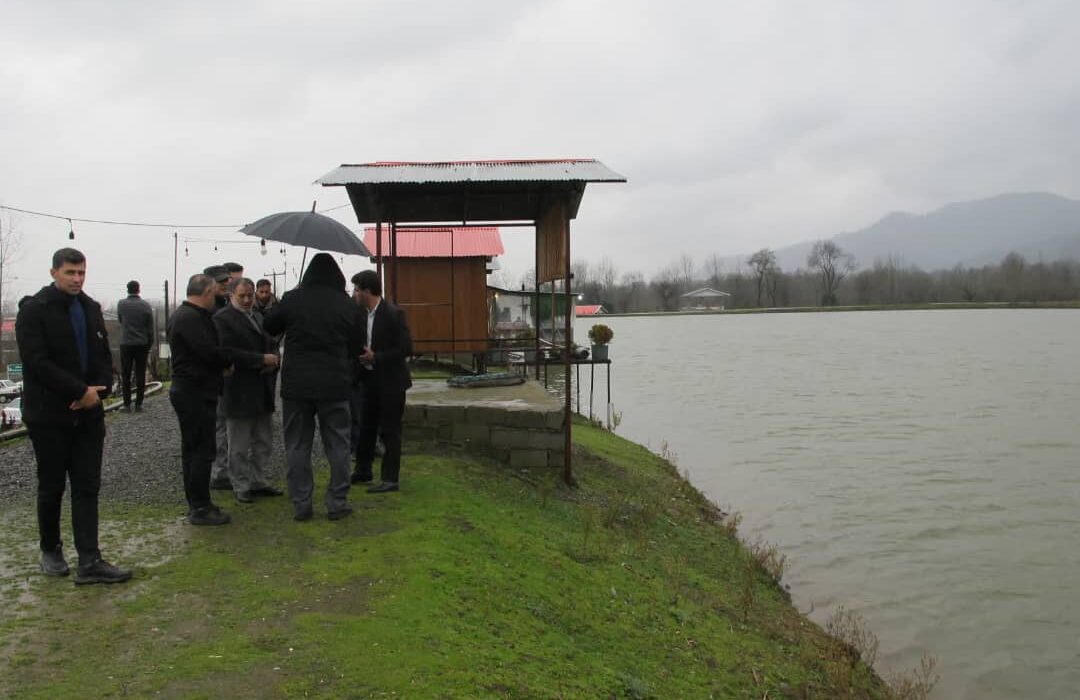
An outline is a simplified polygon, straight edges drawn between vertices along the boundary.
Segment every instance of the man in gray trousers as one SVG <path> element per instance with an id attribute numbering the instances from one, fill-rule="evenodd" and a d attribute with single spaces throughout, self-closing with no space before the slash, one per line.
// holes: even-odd
<path id="1" fill-rule="evenodd" d="M 346 499 L 350 486 L 350 450 L 352 361 L 362 353 L 365 328 L 360 309 L 345 292 L 345 277 L 330 254 L 320 253 L 312 259 L 298 288 L 286 293 L 264 319 L 264 330 L 272 336 L 285 334 L 281 387 L 288 486 L 296 521 L 303 521 L 312 518 L 313 479 L 311 457 L 316 419 L 330 469 L 330 478 L 325 499 L 328 519 L 336 521 L 353 512 Z"/>
<path id="2" fill-rule="evenodd" d="M 226 417 L 229 477 L 237 502 L 252 504 L 257 496 L 281 496 L 282 492 L 270 484 L 269 467 L 272 445 L 272 421 L 276 367 L 267 367 L 263 360 L 265 354 L 277 355 L 277 343 L 263 331 L 261 317 L 253 310 L 255 286 L 250 279 L 239 278 L 230 282 L 230 305 L 215 314 L 213 318 L 221 345 L 233 351 L 237 358 L 233 372 L 225 377 L 223 394 L 218 405 Z"/>

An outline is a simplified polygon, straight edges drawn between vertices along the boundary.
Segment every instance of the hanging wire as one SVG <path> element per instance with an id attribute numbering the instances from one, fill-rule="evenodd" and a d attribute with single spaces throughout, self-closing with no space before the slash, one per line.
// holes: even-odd
<path id="1" fill-rule="evenodd" d="M 239 229 L 245 224 L 184 224 L 93 219 L 38 211 L 0 204 L 0 210 L 7 210 L 32 215 L 69 221 L 70 225 L 74 220 L 83 223 L 90 223 L 125 226 L 146 227 L 181 228 L 190 229 L 230 228 Z M 325 213 L 351 206 L 351 202 L 322 210 L 314 213 Z"/>

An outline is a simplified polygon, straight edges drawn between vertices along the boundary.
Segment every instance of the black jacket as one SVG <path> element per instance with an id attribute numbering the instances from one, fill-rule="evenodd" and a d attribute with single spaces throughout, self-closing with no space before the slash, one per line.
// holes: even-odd
<path id="1" fill-rule="evenodd" d="M 383 391 L 403 392 L 412 386 L 411 375 L 405 360 L 413 354 L 412 339 L 405 312 L 401 309 L 383 299 L 376 309 L 372 327 L 373 343 L 372 347 L 375 357 L 371 370 L 361 370 L 360 375 L 369 385 L 376 386 Z M 365 308 L 363 315 L 364 346 L 368 346 L 367 333 L 367 312 Z"/>
<path id="2" fill-rule="evenodd" d="M 222 392 L 222 371 L 233 364 L 233 357 L 229 351 L 220 347 L 217 331 L 210 312 L 185 300 L 170 319 L 167 331 L 172 360 L 172 380 L 174 390 L 195 392 L 207 398 L 214 399 Z"/>
<path id="3" fill-rule="evenodd" d="M 264 319 L 264 330 L 273 337 L 285 333 L 281 386 L 281 394 L 284 399 L 330 401 L 340 401 L 349 399 L 352 367 L 350 360 L 362 351 L 364 329 L 361 325 L 361 310 L 345 292 L 345 279 L 337 264 L 329 254 L 319 253 L 311 261 L 299 287 L 284 294 L 279 304 L 272 308 Z"/>
<path id="4" fill-rule="evenodd" d="M 121 345 L 148 346 L 153 344 L 154 336 L 154 320 L 153 311 L 149 303 L 136 294 L 132 294 L 117 303 L 117 315 L 122 327 Z"/>
<path id="5" fill-rule="evenodd" d="M 213 318 L 221 345 L 234 355 L 234 372 L 224 378 L 222 411 L 227 418 L 251 418 L 272 413 L 274 409 L 274 373 L 263 371 L 263 355 L 276 351 L 276 344 L 266 333 L 258 329 L 243 311 L 231 305 L 215 313 Z"/>
<path id="6" fill-rule="evenodd" d="M 79 354 L 69 314 L 72 297 L 49 284 L 33 296 L 24 297 L 20 302 L 16 323 L 16 338 L 21 359 L 24 366 L 23 377 L 24 381 L 22 415 L 27 424 L 75 425 L 87 420 L 102 420 L 103 410 L 100 404 L 91 410 L 70 410 L 69 405 L 83 397 L 88 386 L 105 386 L 107 395 L 113 384 L 112 358 L 100 305 L 82 292 L 76 297 L 83 308 L 87 326 L 88 367 L 85 373 L 81 370 Z"/>

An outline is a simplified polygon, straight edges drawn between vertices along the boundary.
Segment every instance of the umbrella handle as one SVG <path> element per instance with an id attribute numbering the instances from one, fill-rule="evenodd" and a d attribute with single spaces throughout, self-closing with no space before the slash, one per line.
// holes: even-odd
<path id="1" fill-rule="evenodd" d="M 300 276 L 296 283 L 298 287 L 301 280 L 302 280 L 306 262 L 306 258 L 308 251 L 308 247 L 305 246 L 300 270 Z"/>

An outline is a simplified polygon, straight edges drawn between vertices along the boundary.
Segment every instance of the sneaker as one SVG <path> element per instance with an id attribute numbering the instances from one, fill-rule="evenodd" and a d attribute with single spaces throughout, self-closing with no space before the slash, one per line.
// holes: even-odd
<path id="1" fill-rule="evenodd" d="M 327 515 L 328 520 L 333 521 L 342 519 L 353 513 L 353 507 L 346 505 L 337 510 L 328 512 Z"/>
<path id="2" fill-rule="evenodd" d="M 227 477 L 223 478 L 213 479 L 210 484 L 210 489 L 215 490 L 232 490 L 232 485 L 230 480 Z"/>
<path id="3" fill-rule="evenodd" d="M 191 525 L 202 526 L 215 526 L 228 524 L 231 520 L 230 515 L 214 505 L 207 506 L 195 509 L 188 515 L 188 521 Z"/>
<path id="4" fill-rule="evenodd" d="M 88 564 L 78 566 L 74 580 L 74 584 L 81 585 L 99 583 L 111 584 L 125 582 L 132 578 L 132 572 L 115 566 L 98 557 Z"/>
<path id="5" fill-rule="evenodd" d="M 55 550 L 49 551 L 42 551 L 40 564 L 41 570 L 45 575 L 62 577 L 69 575 L 69 567 L 63 556 L 62 550 L 62 546 L 58 545 Z"/>

